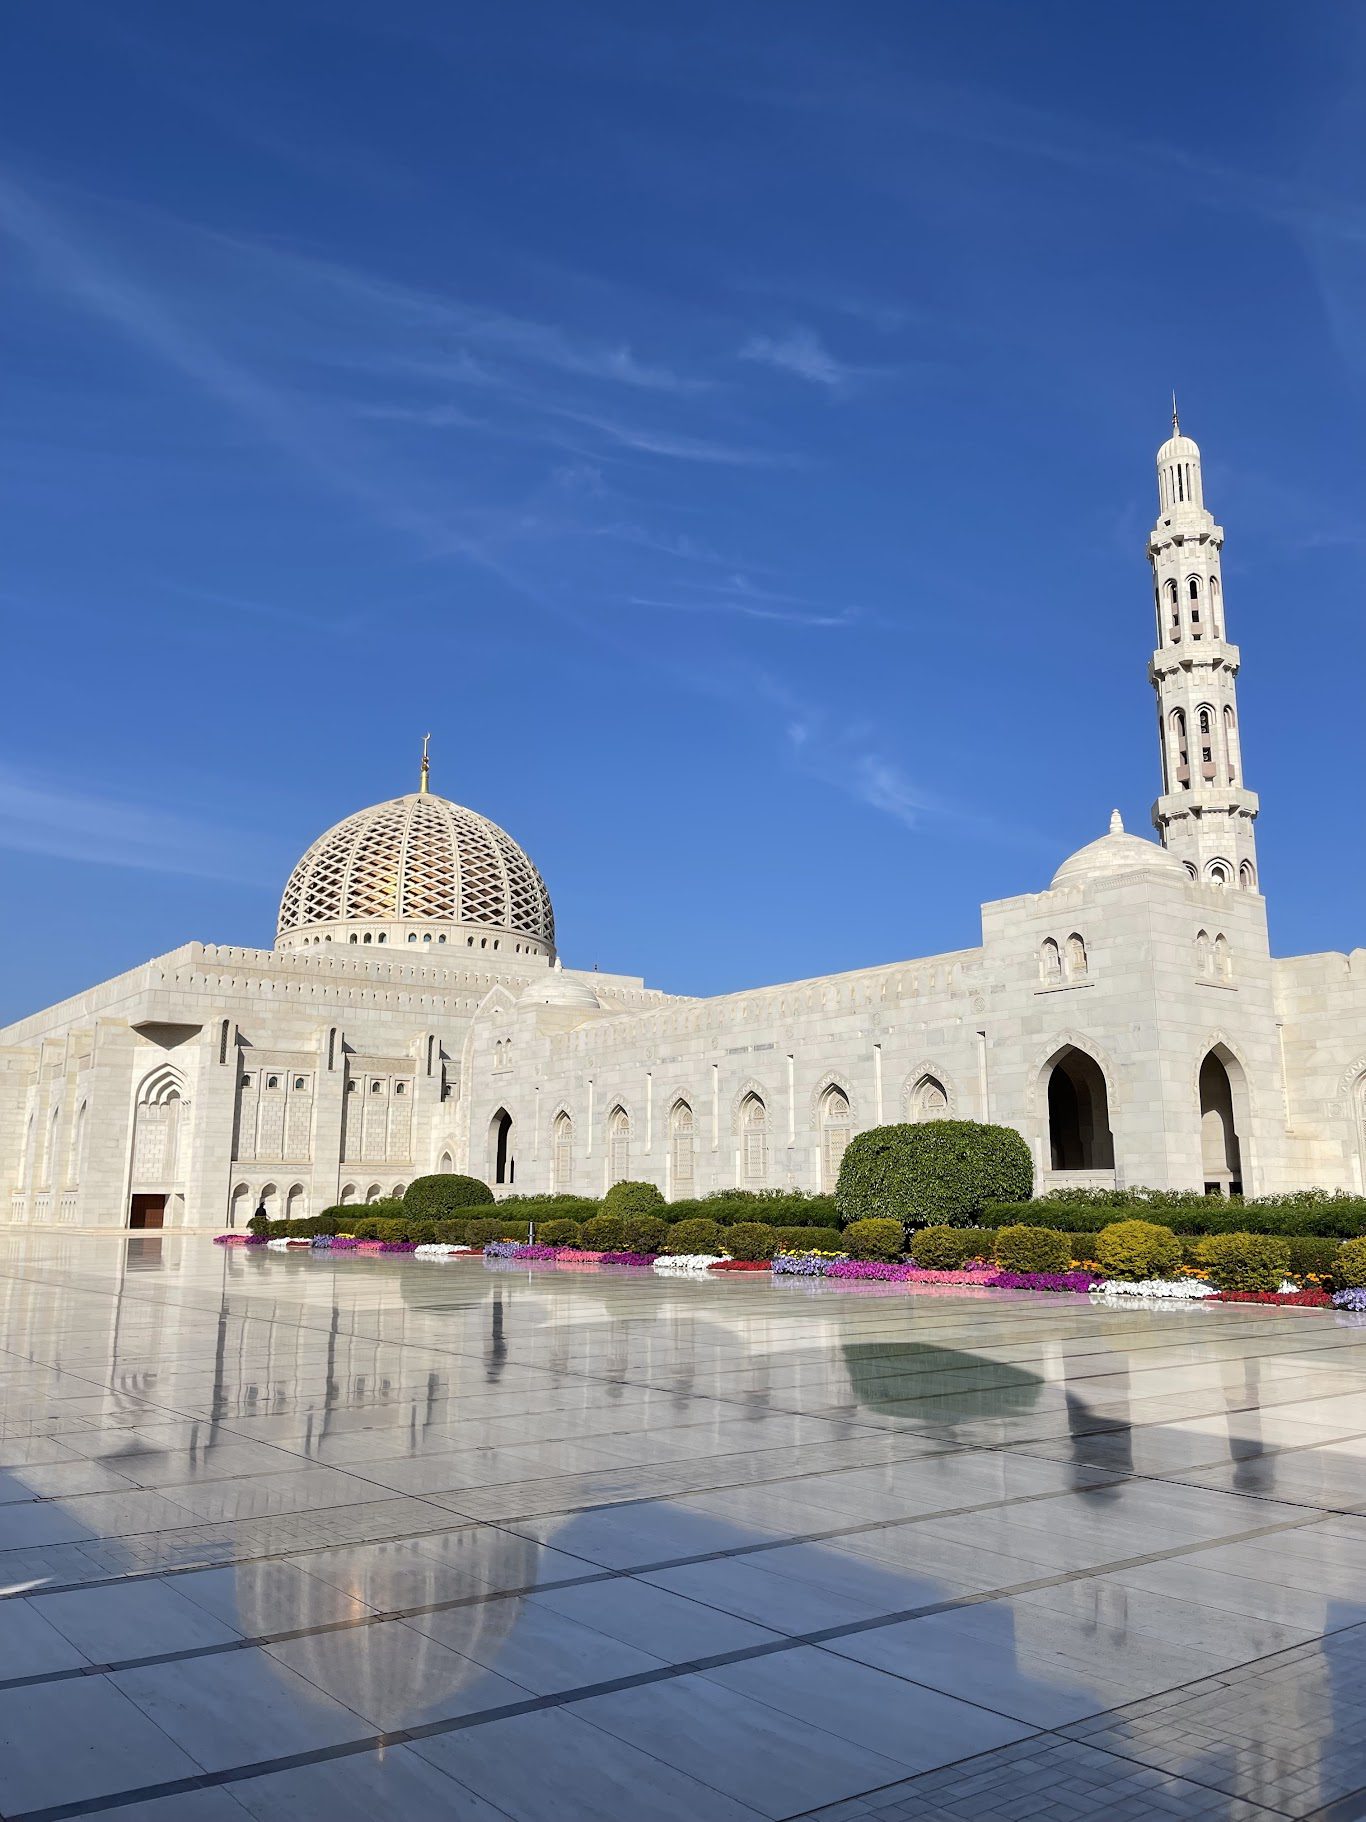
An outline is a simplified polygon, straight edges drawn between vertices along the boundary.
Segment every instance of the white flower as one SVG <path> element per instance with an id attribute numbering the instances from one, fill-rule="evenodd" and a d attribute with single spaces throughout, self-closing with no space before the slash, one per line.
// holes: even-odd
<path id="1" fill-rule="evenodd" d="M 1109 1296 L 1126 1296 L 1168 1300 L 1196 1300 L 1217 1295 L 1215 1288 L 1199 1279 L 1184 1278 L 1173 1280 L 1150 1280 L 1138 1281 L 1106 1280 L 1094 1288 L 1097 1293 Z"/>
<path id="2" fill-rule="evenodd" d="M 653 1270 L 662 1275 L 673 1275 L 703 1272 L 711 1265 L 717 1262 L 721 1256 L 715 1255 L 698 1254 L 696 1255 L 662 1255 L 654 1261 Z"/>
<path id="3" fill-rule="evenodd" d="M 422 1243 L 415 1248 L 414 1257 L 441 1259 L 463 1254 L 468 1254 L 474 1250 L 470 1246 L 442 1243 Z"/>

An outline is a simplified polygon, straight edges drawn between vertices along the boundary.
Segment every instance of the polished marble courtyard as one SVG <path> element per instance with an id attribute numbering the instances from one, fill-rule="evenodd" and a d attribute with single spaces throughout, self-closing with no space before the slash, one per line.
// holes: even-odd
<path id="1" fill-rule="evenodd" d="M 1260 1307 L 1100 1309 L 1079 1298 L 743 1279 L 685 1281 L 645 1273 L 220 1250 L 204 1239 L 9 1234 L 0 1243 L 0 1808 L 9 1820 L 108 1814 L 128 1822 L 403 1816 L 405 1822 L 737 1822 L 743 1818 L 1246 1818 L 1366 1816 L 1366 1318 Z"/>

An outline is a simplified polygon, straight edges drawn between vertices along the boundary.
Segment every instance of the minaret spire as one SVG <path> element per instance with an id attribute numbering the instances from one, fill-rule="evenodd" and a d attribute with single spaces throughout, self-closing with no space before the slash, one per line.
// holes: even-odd
<path id="1" fill-rule="evenodd" d="M 430 763 L 428 750 L 431 734 L 424 734 L 420 773 L 419 794 L 426 794 L 429 790 L 429 779 Z"/>
<path id="2" fill-rule="evenodd" d="M 1159 515 L 1148 542 L 1157 614 L 1157 646 L 1148 671 L 1158 698 L 1163 787 L 1153 807 L 1153 821 L 1164 845 L 1185 864 L 1193 879 L 1206 883 L 1258 890 L 1254 829 L 1259 799 L 1244 786 L 1236 682 L 1241 654 L 1226 637 L 1220 561 L 1224 532 L 1204 506 L 1200 451 L 1194 440 L 1182 434 L 1173 392 L 1171 437 L 1157 452 Z"/>

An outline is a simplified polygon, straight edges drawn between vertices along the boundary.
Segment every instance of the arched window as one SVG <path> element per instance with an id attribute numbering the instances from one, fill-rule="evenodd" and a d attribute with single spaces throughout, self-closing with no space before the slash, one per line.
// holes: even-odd
<path id="1" fill-rule="evenodd" d="M 383 1194 L 382 1186 L 378 1183 L 372 1183 L 366 1191 L 365 1200 L 367 1205 L 380 1200 Z"/>
<path id="2" fill-rule="evenodd" d="M 1237 782 L 1239 759 L 1238 737 L 1235 712 L 1231 705 L 1225 705 L 1223 712 L 1227 782 L 1233 784 Z"/>
<path id="3" fill-rule="evenodd" d="M 515 1181 L 515 1159 L 513 1147 L 513 1120 L 506 1108 L 501 1108 L 493 1115 L 490 1125 L 491 1176 L 495 1185 L 512 1185 Z"/>
<path id="4" fill-rule="evenodd" d="M 1256 880 L 1255 869 L 1250 861 L 1243 861 L 1239 869 L 1239 886 L 1245 890 L 1256 890 Z"/>
<path id="5" fill-rule="evenodd" d="M 1212 638 L 1221 638 L 1220 597 L 1221 591 L 1218 576 L 1211 576 L 1209 583 L 1210 601 L 1210 621 Z"/>
<path id="6" fill-rule="evenodd" d="M 573 1179 L 573 1124 L 571 1116 L 566 1112 L 562 1112 L 556 1117 L 553 1128 L 553 1186 L 556 1191 L 564 1192 L 570 1189 Z"/>
<path id="7" fill-rule="evenodd" d="M 1207 877 L 1210 883 L 1222 886 L 1226 886 L 1231 882 L 1232 874 L 1231 866 L 1227 861 L 1220 859 L 1210 862 L 1207 871 Z"/>
<path id="8" fill-rule="evenodd" d="M 356 1202 L 357 1190 L 355 1184 L 346 1184 L 341 1189 L 339 1195 L 339 1203 L 344 1205 Z"/>
<path id="9" fill-rule="evenodd" d="M 284 1213 L 287 1219 L 302 1219 L 306 1214 L 306 1194 L 302 1184 L 296 1184 L 290 1187 L 286 1197 Z"/>
<path id="10" fill-rule="evenodd" d="M 1194 863 L 1187 861 L 1183 863 L 1191 882 L 1198 882 L 1198 872 Z"/>
<path id="11" fill-rule="evenodd" d="M 1209 935 L 1206 930 L 1202 929 L 1197 932 L 1195 940 L 1195 952 L 1197 973 L 1202 976 L 1208 976 L 1211 972 L 1211 948 Z"/>
<path id="12" fill-rule="evenodd" d="M 691 1106 L 685 1100 L 678 1100 L 672 1107 L 669 1120 L 670 1143 L 671 1185 L 674 1191 L 689 1188 L 693 1182 L 694 1170 L 694 1118 Z"/>
<path id="13" fill-rule="evenodd" d="M 942 1082 L 930 1073 L 919 1078 L 913 1088 L 910 1099 L 910 1117 L 913 1122 L 923 1122 L 947 1117 L 948 1111 L 948 1096 Z"/>
<path id="14" fill-rule="evenodd" d="M 852 1132 L 852 1113 L 848 1096 L 839 1085 L 830 1085 L 822 1097 L 820 1111 L 822 1182 L 825 1193 L 832 1194 L 837 1184 L 841 1162 Z"/>
<path id="15" fill-rule="evenodd" d="M 87 1110 L 87 1103 L 83 1100 L 78 1106 L 72 1130 L 68 1158 L 67 1182 L 70 1187 L 80 1183 L 83 1173 Z"/>
<path id="16" fill-rule="evenodd" d="M 609 1184 L 629 1179 L 631 1127 L 629 1115 L 623 1106 L 617 1105 L 611 1112 L 608 1119 L 608 1170 Z"/>
<path id="17" fill-rule="evenodd" d="M 1174 772 L 1177 783 L 1183 788 L 1190 788 L 1189 752 L 1186 716 L 1184 710 L 1177 708 L 1171 713 L 1170 726 L 1175 757 Z"/>
<path id="18" fill-rule="evenodd" d="M 1088 971 L 1088 959 L 1084 939 L 1079 933 L 1073 932 L 1067 939 L 1067 965 L 1069 978 L 1074 979 L 1084 978 Z"/>
<path id="19" fill-rule="evenodd" d="M 1055 1171 L 1109 1171 L 1114 1169 L 1114 1148 L 1109 1123 L 1107 1082 L 1099 1065 L 1086 1053 L 1070 1045 L 1056 1056 L 1049 1067 L 1047 1094 L 1051 1168 Z"/>
<path id="20" fill-rule="evenodd" d="M 443 1151 L 438 1162 L 438 1174 L 453 1174 L 453 1157 L 449 1151 Z"/>
<path id="21" fill-rule="evenodd" d="M 1061 981 L 1063 973 L 1061 954 L 1058 943 L 1050 937 L 1043 940 L 1040 951 L 1040 977 L 1047 986 Z"/>
<path id="22" fill-rule="evenodd" d="M 1215 774 L 1213 743 L 1214 716 L 1209 705 L 1201 705 L 1198 711 L 1198 721 L 1201 773 L 1203 779 L 1212 779 Z"/>
<path id="23" fill-rule="evenodd" d="M 1189 578 L 1188 585 L 1188 594 L 1191 601 L 1198 601 L 1200 597 L 1199 585 L 1199 581 L 1197 577 L 1193 575 Z"/>
<path id="24" fill-rule="evenodd" d="M 768 1116 L 765 1104 L 758 1094 L 750 1093 L 744 1098 L 740 1110 L 742 1176 L 748 1184 L 759 1184 L 766 1181 L 768 1172 Z"/>
<path id="25" fill-rule="evenodd" d="M 1231 1195 L 1241 1193 L 1243 1176 L 1240 1139 L 1237 1131 L 1231 1078 L 1224 1056 L 1212 1049 L 1204 1058 L 1199 1073 L 1199 1095 L 1204 1188 L 1207 1194 Z"/>
<path id="26" fill-rule="evenodd" d="M 232 1189 L 227 1219 L 229 1228 L 244 1227 L 253 1211 L 249 1198 L 249 1187 L 244 1183 L 239 1183 Z"/>
<path id="27" fill-rule="evenodd" d="M 1230 945 L 1225 935 L 1221 933 L 1216 935 L 1213 946 L 1213 956 L 1215 972 L 1220 980 L 1230 980 L 1232 975 L 1232 961 Z"/>

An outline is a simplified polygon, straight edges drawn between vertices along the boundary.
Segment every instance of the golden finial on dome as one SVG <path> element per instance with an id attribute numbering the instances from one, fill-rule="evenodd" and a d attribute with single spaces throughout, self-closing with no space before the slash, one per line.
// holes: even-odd
<path id="1" fill-rule="evenodd" d="M 427 794 L 429 790 L 429 776 L 430 764 L 428 750 L 431 734 L 424 734 L 420 773 L 419 793 Z"/>
<path id="2" fill-rule="evenodd" d="M 1173 388 L 1172 395 L 1172 420 L 1173 436 L 1176 437 L 1180 436 L 1180 430 L 1177 403 L 1177 396 Z"/>

